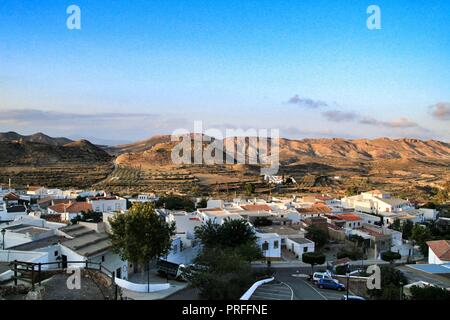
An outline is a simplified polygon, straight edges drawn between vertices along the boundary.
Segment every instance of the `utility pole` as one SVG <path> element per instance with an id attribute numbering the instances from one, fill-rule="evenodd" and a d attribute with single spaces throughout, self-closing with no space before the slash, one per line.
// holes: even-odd
<path id="1" fill-rule="evenodd" d="M 347 264 L 346 277 L 347 275 L 347 285 L 346 287 L 347 291 L 346 295 L 347 299 L 348 302 L 349 296 L 349 286 L 350 270 L 350 266 L 351 265 Z"/>

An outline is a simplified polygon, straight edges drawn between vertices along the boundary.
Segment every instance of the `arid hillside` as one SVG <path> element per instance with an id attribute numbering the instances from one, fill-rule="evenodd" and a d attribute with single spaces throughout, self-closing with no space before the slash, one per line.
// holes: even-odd
<path id="1" fill-rule="evenodd" d="M 430 187 L 438 187 L 450 179 L 450 147 L 448 143 L 433 140 L 425 141 L 414 139 L 395 139 L 380 138 L 375 140 L 361 139 L 356 140 L 338 139 L 311 139 L 299 140 L 279 139 L 280 167 L 279 175 L 293 176 L 297 182 L 296 190 L 310 190 L 328 192 L 342 192 L 349 186 L 359 186 L 363 188 L 378 187 L 396 191 L 404 192 L 412 188 L 421 190 Z M 190 164 L 174 165 L 171 160 L 172 149 L 178 143 L 170 141 L 170 136 L 159 136 L 134 144 L 120 147 L 116 161 L 119 169 L 113 175 L 112 185 L 117 191 L 124 186 L 133 191 L 133 185 L 140 183 L 138 190 L 150 189 L 156 191 L 180 191 L 198 190 L 211 191 L 241 188 L 245 182 L 261 183 L 259 165 L 196 165 Z M 248 158 L 252 146 L 249 146 L 248 139 L 243 141 L 236 138 L 227 138 L 223 143 L 224 149 L 221 153 L 225 159 L 226 154 L 239 153 L 244 149 Z M 207 147 L 209 143 L 203 143 L 203 148 Z M 295 187 L 288 190 L 295 193 Z M 410 194 L 415 194 L 415 190 L 411 190 Z M 128 175 L 135 178 L 128 179 Z"/>
<path id="2" fill-rule="evenodd" d="M 28 142 L 34 142 L 47 144 L 56 146 L 60 146 L 72 142 L 72 140 L 63 137 L 53 138 L 42 133 L 38 133 L 31 135 L 21 135 L 15 132 L 7 132 L 5 133 L 0 133 L 0 141 L 7 142 L 21 141 Z"/>
<path id="3" fill-rule="evenodd" d="M 40 184 L 50 187 L 62 187 L 66 186 L 81 187 L 88 186 L 106 177 L 113 169 L 113 159 L 108 153 L 85 140 L 72 142 L 62 145 L 58 145 L 53 142 L 30 142 L 22 140 L 13 140 L 11 141 L 0 141 L 0 183 L 6 184 L 10 178 L 15 186 Z"/>
<path id="4" fill-rule="evenodd" d="M 0 134 L 0 183 L 6 183 L 10 177 L 15 184 L 39 184 L 58 187 L 89 187 L 93 185 L 119 193 L 143 192 L 147 191 L 192 193 L 242 191 L 245 183 L 250 182 L 256 184 L 259 192 L 266 193 L 272 192 L 291 193 L 304 191 L 342 193 L 351 185 L 364 189 L 377 187 L 411 196 L 425 193 L 431 187 L 439 187 L 450 180 L 450 144 L 433 140 L 425 141 L 414 139 L 393 139 L 381 138 L 372 140 L 364 139 L 351 140 L 343 139 L 309 139 L 299 140 L 279 139 L 280 175 L 293 177 L 297 183 L 286 187 L 274 187 L 263 183 L 260 173 L 261 164 L 173 164 L 171 157 L 172 150 L 180 142 L 172 141 L 170 135 L 162 135 L 134 143 L 103 149 L 85 140 L 63 143 L 66 138 L 52 138 L 42 134 L 23 136 L 14 133 Z M 218 150 L 218 156 L 223 160 L 228 155 L 245 151 L 247 162 L 252 147 L 247 139 L 228 138 L 222 141 L 223 149 Z M 190 138 L 191 146 L 189 156 L 194 163 L 194 142 L 202 136 L 192 134 Z M 204 141 L 198 145 L 204 150 L 211 144 Z"/>

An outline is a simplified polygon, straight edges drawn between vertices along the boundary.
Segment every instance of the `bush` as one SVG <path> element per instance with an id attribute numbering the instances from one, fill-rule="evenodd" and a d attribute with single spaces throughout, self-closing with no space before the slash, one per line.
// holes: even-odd
<path id="1" fill-rule="evenodd" d="M 354 249 L 350 251 L 346 250 L 343 250 L 337 253 L 337 259 L 348 258 L 354 261 L 363 259 L 364 255 L 362 251 L 357 249 Z"/>
<path id="2" fill-rule="evenodd" d="M 422 288 L 417 286 L 414 286 L 410 288 L 411 293 L 411 300 L 444 300 L 449 301 L 450 299 L 450 291 L 443 288 L 436 287 L 430 286 Z"/>
<path id="3" fill-rule="evenodd" d="M 396 260 L 397 260 L 401 259 L 401 255 L 399 253 L 390 251 L 386 251 L 386 252 L 381 253 L 381 258 L 384 262 L 385 261 L 392 263 Z"/>
<path id="4" fill-rule="evenodd" d="M 396 269 L 391 265 L 380 266 L 381 272 L 381 289 L 368 290 L 369 295 L 376 299 L 391 300 L 400 300 L 400 292 L 401 286 L 407 284 L 408 281 L 402 272 Z"/>
<path id="5" fill-rule="evenodd" d="M 314 225 L 312 225 L 306 228 L 307 233 L 305 237 L 314 242 L 317 247 L 322 247 L 328 243 L 329 237 L 328 232 Z"/>
<path id="6" fill-rule="evenodd" d="M 195 204 L 193 200 L 188 197 L 174 196 L 168 196 L 166 197 L 161 197 L 156 203 L 156 207 L 159 208 L 165 208 L 169 210 L 184 210 L 190 212 L 194 211 L 195 209 Z"/>

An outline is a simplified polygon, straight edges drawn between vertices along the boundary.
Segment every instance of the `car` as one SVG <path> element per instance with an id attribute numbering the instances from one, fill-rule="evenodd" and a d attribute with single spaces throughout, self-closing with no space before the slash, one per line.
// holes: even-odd
<path id="1" fill-rule="evenodd" d="M 359 296 L 349 295 L 347 298 L 347 295 L 343 295 L 341 299 L 342 300 L 347 300 L 352 301 L 350 300 L 358 301 L 367 300 L 364 298 Z"/>
<path id="2" fill-rule="evenodd" d="M 333 279 L 321 278 L 317 284 L 319 288 L 324 289 L 331 289 L 341 291 L 345 290 L 345 286 L 337 281 L 338 280 Z"/>
<path id="3" fill-rule="evenodd" d="M 314 272 L 312 279 L 313 283 L 317 284 L 318 283 L 320 279 L 324 278 L 327 279 L 332 279 L 331 274 L 327 272 Z"/>

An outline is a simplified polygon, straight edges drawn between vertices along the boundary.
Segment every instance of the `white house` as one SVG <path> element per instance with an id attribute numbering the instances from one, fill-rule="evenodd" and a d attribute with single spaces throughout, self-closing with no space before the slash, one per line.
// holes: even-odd
<path id="1" fill-rule="evenodd" d="M 131 198 L 128 200 L 132 203 L 152 203 L 157 201 L 160 199 L 154 194 L 140 194 L 135 198 Z"/>
<path id="2" fill-rule="evenodd" d="M 6 208 L 1 205 L 0 203 L 0 222 L 3 221 L 13 221 L 21 217 L 27 216 L 28 212 L 26 207 L 22 205 L 15 206 L 9 207 L 4 210 Z"/>
<path id="3" fill-rule="evenodd" d="M 70 265 L 82 267 L 84 264 L 75 263 L 71 265 L 70 261 L 88 261 L 96 263 L 101 263 L 101 265 L 111 272 L 114 272 L 116 277 L 123 279 L 128 279 L 128 262 L 121 259 L 119 255 L 112 252 L 110 239 L 108 235 L 105 231 L 105 225 L 102 223 L 93 223 L 79 222 L 78 224 L 65 227 L 59 230 L 70 239 L 61 243 L 60 261 L 65 267 Z"/>
<path id="4" fill-rule="evenodd" d="M 315 243 L 312 241 L 306 238 L 294 238 L 288 237 L 286 240 L 286 248 L 296 255 L 296 257 L 300 260 L 302 259 L 302 255 L 305 253 L 310 252 L 314 252 L 315 250 Z"/>
<path id="5" fill-rule="evenodd" d="M 220 209 L 221 208 L 212 208 L 208 209 L 199 209 L 197 210 L 198 216 L 204 223 L 209 222 L 211 222 L 219 224 L 223 224 L 226 219 L 237 220 L 243 219 L 243 217 L 237 213 L 230 213 L 229 211 Z"/>
<path id="6" fill-rule="evenodd" d="M 209 199 L 208 201 L 207 199 L 207 209 L 216 208 L 224 209 L 224 200 L 213 199 Z"/>
<path id="7" fill-rule="evenodd" d="M 281 237 L 276 233 L 270 233 L 260 232 L 256 231 L 257 240 L 257 244 L 260 246 L 264 257 L 268 259 L 281 259 Z"/>
<path id="8" fill-rule="evenodd" d="M 29 188 L 28 186 L 27 194 L 30 195 L 34 196 L 38 198 L 40 197 L 47 196 L 47 190 L 45 187 L 37 186 L 30 186 Z"/>
<path id="9" fill-rule="evenodd" d="M 127 210 L 127 208 L 126 203 L 127 203 L 126 199 L 119 197 L 89 197 L 91 198 L 87 198 L 87 203 L 91 204 L 94 212 L 106 212 L 119 211 L 123 211 Z"/>
<path id="10" fill-rule="evenodd" d="M 1 197 L 0 198 L 0 221 L 6 221 L 8 220 L 3 218 L 7 213 L 6 203 L 5 203 Z"/>
<path id="11" fill-rule="evenodd" d="M 341 198 L 342 207 L 347 208 L 351 208 L 357 211 L 369 213 L 374 213 L 378 214 L 383 215 L 383 213 L 392 213 L 401 212 L 407 210 L 411 210 L 415 207 L 407 200 L 402 199 L 393 197 L 388 193 L 383 192 L 379 190 L 373 190 L 368 192 L 364 192 L 359 195 Z"/>
<path id="12" fill-rule="evenodd" d="M 355 212 L 355 214 L 359 216 L 362 219 L 363 223 L 372 225 L 379 224 L 381 221 L 381 217 L 365 213 L 361 212 Z"/>
<path id="13" fill-rule="evenodd" d="M 429 248 L 428 255 L 428 263 L 431 264 L 442 264 L 449 263 L 450 261 L 450 240 L 437 240 L 435 241 L 428 241 L 427 244 Z"/>
<path id="14" fill-rule="evenodd" d="M 86 213 L 93 210 L 92 204 L 85 202 L 78 202 L 74 201 L 74 202 L 70 201 L 69 203 L 59 203 L 55 205 L 49 206 L 47 210 L 49 214 L 56 214 L 60 215 L 61 221 L 69 222 L 77 216 L 81 215 L 82 212 Z"/>
<path id="15" fill-rule="evenodd" d="M 166 221 L 170 223 L 174 222 L 176 226 L 176 235 L 180 237 L 182 242 L 184 243 L 185 247 L 190 247 L 195 239 L 194 232 L 195 234 L 195 228 L 201 226 L 203 223 L 198 216 L 194 213 L 189 213 L 182 211 L 171 211 L 166 217 Z"/>

